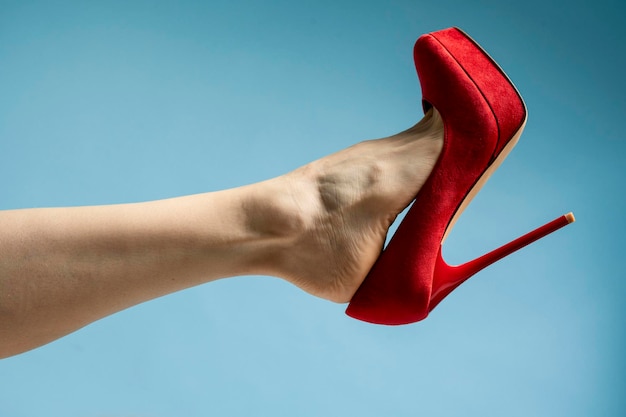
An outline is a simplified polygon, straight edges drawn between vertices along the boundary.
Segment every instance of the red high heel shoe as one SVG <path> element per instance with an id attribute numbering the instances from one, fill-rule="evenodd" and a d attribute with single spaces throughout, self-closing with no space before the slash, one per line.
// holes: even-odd
<path id="1" fill-rule="evenodd" d="M 346 312 L 349 316 L 372 323 L 394 325 L 411 323 L 424 319 L 435 306 L 463 282 L 480 270 L 526 245 L 574 221 L 573 215 L 569 213 L 480 258 L 459 266 L 449 266 L 442 258 L 441 245 L 460 214 L 515 145 L 525 125 L 527 114 L 525 106 L 518 92 L 499 66 L 468 36 L 456 27 L 421 36 L 415 44 L 414 53 L 415 64 L 422 88 L 424 111 L 433 107 L 441 114 L 444 125 L 444 144 L 439 158 L 429 177 L 417 195 L 414 203 L 393 237 L 350 302 Z"/>

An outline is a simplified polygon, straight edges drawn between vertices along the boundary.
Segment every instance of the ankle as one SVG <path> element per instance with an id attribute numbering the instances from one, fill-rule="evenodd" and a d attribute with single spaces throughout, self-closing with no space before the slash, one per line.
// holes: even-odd
<path id="1" fill-rule="evenodd" d="M 303 175 L 302 168 L 294 172 L 249 186 L 253 192 L 246 192 L 247 198 L 242 203 L 247 233 L 254 241 L 255 252 L 251 260 L 251 269 L 253 275 L 267 275 L 281 278 L 303 288 L 301 280 L 297 278 L 298 273 L 294 271 L 296 265 L 300 266 L 301 252 L 298 248 L 306 241 L 311 239 L 311 232 L 319 222 L 319 201 L 314 184 L 307 175 Z M 316 251 L 310 251 L 307 257 L 317 257 Z"/>
<path id="2" fill-rule="evenodd" d="M 312 221 L 313 217 L 312 211 L 312 204 L 315 198 L 308 198 L 306 190 L 309 186 L 306 181 L 295 180 L 288 174 L 250 186 L 256 189 L 243 204 L 246 218 L 246 223 L 251 233 L 263 239 L 289 242 L 299 237 Z"/>

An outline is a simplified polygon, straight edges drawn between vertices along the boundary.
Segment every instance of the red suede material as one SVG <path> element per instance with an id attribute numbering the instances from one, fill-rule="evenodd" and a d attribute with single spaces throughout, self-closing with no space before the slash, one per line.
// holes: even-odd
<path id="1" fill-rule="evenodd" d="M 493 110 L 494 116 L 498 124 L 500 140 L 493 158 L 498 155 L 511 137 L 518 131 L 526 116 L 526 109 L 516 90 L 510 82 L 503 82 L 503 78 L 508 81 L 507 76 L 491 58 L 472 40 L 459 30 L 455 28 L 450 28 L 432 34 L 455 58 L 478 87 Z"/>
<path id="2" fill-rule="evenodd" d="M 472 187 L 520 125 L 525 113 L 519 110 L 521 101 L 510 82 L 499 70 L 493 70 L 495 64 L 490 60 L 485 61 L 485 53 L 455 28 L 419 37 L 414 49 L 415 64 L 422 87 L 423 99 L 439 111 L 444 122 L 444 145 L 439 159 L 404 220 L 351 301 L 346 313 L 355 318 L 374 323 L 393 325 L 411 323 L 425 318 L 429 314 L 435 267 L 442 239 L 449 222 Z M 443 285 L 446 277 L 438 277 L 434 285 Z M 499 136 L 499 132 L 509 132 L 507 136 Z"/>

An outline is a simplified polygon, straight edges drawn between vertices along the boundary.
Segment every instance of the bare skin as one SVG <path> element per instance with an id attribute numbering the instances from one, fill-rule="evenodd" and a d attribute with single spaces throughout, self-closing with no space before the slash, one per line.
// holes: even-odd
<path id="1" fill-rule="evenodd" d="M 433 168 L 443 144 L 443 124 L 437 111 L 431 111 L 415 127 L 388 138 L 363 142 L 309 164 L 285 175 L 255 184 L 229 190 L 143 203 L 104 206 L 15 210 L 0 212 L 0 358 L 11 356 L 40 346 L 74 331 L 96 320 L 147 300 L 217 279 L 242 275 L 269 275 L 283 278 L 313 295 L 337 302 L 348 302 L 379 255 L 388 229 L 395 218 L 414 198 Z"/>

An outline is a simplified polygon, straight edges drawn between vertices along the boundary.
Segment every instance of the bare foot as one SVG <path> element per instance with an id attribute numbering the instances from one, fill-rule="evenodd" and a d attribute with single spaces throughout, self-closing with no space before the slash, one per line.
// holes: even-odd
<path id="1" fill-rule="evenodd" d="M 286 185 L 287 193 L 283 191 L 276 206 L 279 210 L 272 219 L 264 218 L 262 222 L 265 228 L 276 226 L 276 235 L 282 234 L 279 230 L 289 230 L 294 237 L 271 265 L 278 265 L 278 270 L 269 272 L 285 279 L 314 295 L 337 302 L 348 302 L 356 291 L 380 254 L 388 229 L 396 217 L 414 198 L 428 177 L 441 151 L 443 143 L 443 124 L 440 115 L 433 109 L 414 127 L 391 137 L 363 142 L 309 164 L 274 180 Z"/>

